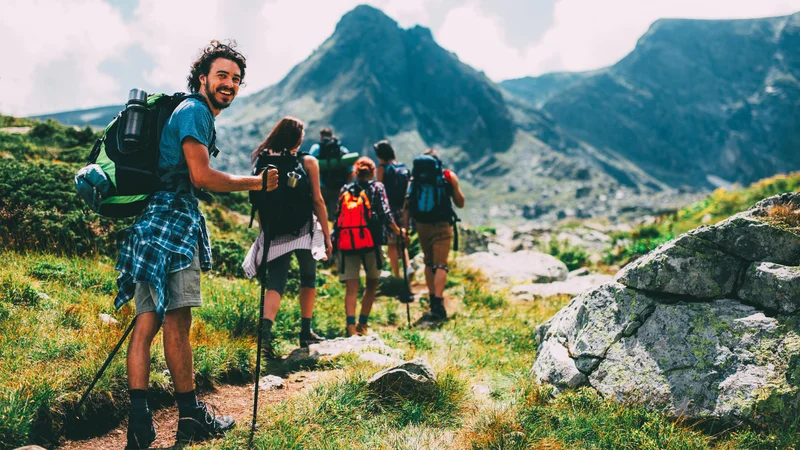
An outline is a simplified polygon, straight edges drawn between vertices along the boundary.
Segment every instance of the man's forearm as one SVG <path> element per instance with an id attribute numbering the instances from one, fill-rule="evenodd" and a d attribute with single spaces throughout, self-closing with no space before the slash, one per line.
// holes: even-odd
<path id="1" fill-rule="evenodd" d="M 191 180 L 196 188 L 205 189 L 215 192 L 232 192 L 254 190 L 262 189 L 263 178 L 259 176 L 243 176 L 233 175 L 218 171 L 210 168 L 203 176 Z"/>

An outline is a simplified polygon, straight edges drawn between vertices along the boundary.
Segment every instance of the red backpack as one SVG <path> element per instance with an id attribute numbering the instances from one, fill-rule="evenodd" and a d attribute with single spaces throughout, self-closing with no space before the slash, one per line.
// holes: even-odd
<path id="1" fill-rule="evenodd" d="M 363 254 L 376 249 L 376 243 L 371 228 L 372 218 L 371 203 L 367 195 L 367 191 L 354 182 L 343 192 L 339 199 L 339 212 L 337 220 L 337 250 L 345 254 Z"/>

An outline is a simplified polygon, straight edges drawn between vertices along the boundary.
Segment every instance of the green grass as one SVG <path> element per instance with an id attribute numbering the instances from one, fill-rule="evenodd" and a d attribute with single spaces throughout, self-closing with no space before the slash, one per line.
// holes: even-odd
<path id="1" fill-rule="evenodd" d="M 756 182 L 748 187 L 732 190 L 718 189 L 706 198 L 682 209 L 673 214 L 658 218 L 655 224 L 644 225 L 629 233 L 617 233 L 612 236 L 612 247 L 604 256 L 604 263 L 621 266 L 653 250 L 660 245 L 686 232 L 703 225 L 712 225 L 748 209 L 761 200 L 778 194 L 797 191 L 800 186 L 800 171 L 786 175 L 779 175 Z"/>

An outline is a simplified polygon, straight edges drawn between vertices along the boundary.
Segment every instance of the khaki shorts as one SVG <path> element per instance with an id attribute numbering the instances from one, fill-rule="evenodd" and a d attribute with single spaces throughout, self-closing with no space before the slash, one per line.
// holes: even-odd
<path id="1" fill-rule="evenodd" d="M 192 263 L 188 268 L 168 275 L 167 284 L 166 288 L 169 296 L 167 311 L 185 307 L 198 307 L 202 306 L 202 299 L 200 289 L 200 274 L 199 251 L 197 248 Z M 155 312 L 155 299 L 157 295 L 153 286 L 148 284 L 137 283 L 134 296 L 134 301 L 137 315 L 149 312 Z"/>
<path id="2" fill-rule="evenodd" d="M 447 222 L 440 222 L 438 223 L 417 223 L 417 231 L 421 248 L 424 255 L 424 262 L 427 267 L 447 269 L 449 254 L 452 245 L 453 235 L 452 225 Z"/>
<path id="3" fill-rule="evenodd" d="M 344 282 L 350 280 L 358 280 L 360 277 L 360 270 L 363 264 L 366 274 L 366 278 L 371 279 L 377 279 L 381 276 L 383 261 L 383 255 L 379 252 L 371 251 L 362 255 L 344 255 L 338 252 L 337 263 L 337 268 L 339 272 L 339 281 Z M 379 264 L 375 262 L 379 258 Z"/>

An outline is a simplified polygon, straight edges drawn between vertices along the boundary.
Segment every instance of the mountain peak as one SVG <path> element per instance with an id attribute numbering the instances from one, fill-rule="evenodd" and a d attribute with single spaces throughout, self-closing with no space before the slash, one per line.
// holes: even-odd
<path id="1" fill-rule="evenodd" d="M 397 28 L 398 23 L 387 15 L 381 10 L 371 6 L 362 4 L 358 6 L 344 15 L 336 26 L 336 32 L 351 32 L 356 33 L 365 28 L 372 28 L 376 26 L 383 26 Z"/>

